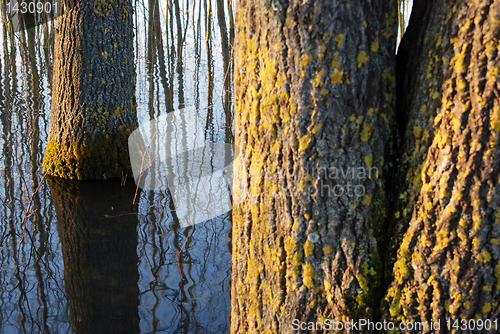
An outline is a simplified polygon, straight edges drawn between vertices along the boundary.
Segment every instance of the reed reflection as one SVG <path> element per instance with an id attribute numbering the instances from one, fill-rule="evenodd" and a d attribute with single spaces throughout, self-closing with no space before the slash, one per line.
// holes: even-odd
<path id="1" fill-rule="evenodd" d="M 136 189 L 134 182 L 127 182 L 123 187 L 118 179 L 104 182 L 75 182 L 49 178 L 49 182 L 58 223 L 58 228 L 64 262 L 65 288 L 70 311 L 70 318 L 74 333 L 139 333 L 139 289 L 137 284 L 139 280 L 137 247 L 138 243 L 137 225 L 139 221 L 132 205 Z"/>

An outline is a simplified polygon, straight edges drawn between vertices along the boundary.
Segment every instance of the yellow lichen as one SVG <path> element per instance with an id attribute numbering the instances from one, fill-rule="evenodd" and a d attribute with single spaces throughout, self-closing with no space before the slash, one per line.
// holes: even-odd
<path id="1" fill-rule="evenodd" d="M 339 71 L 339 70 L 335 68 L 333 72 L 330 77 L 332 85 L 333 84 L 341 83 L 343 74 L 343 71 Z"/>
<path id="2" fill-rule="evenodd" d="M 106 16 L 110 15 L 113 9 L 113 0 L 95 0 L 93 9 L 95 13 L 101 16 Z"/>
<path id="3" fill-rule="evenodd" d="M 366 155 L 364 159 L 367 166 L 368 167 L 372 167 L 373 159 L 373 154 L 371 154 L 367 156 Z"/>
<path id="4" fill-rule="evenodd" d="M 319 131 L 322 127 L 322 123 L 318 123 L 318 124 L 314 126 L 311 132 L 314 134 L 316 134 L 318 130 Z"/>
<path id="5" fill-rule="evenodd" d="M 500 132 L 500 110 L 499 106 L 494 106 L 492 110 L 491 119 L 491 126 L 496 132 Z"/>
<path id="6" fill-rule="evenodd" d="M 492 308 L 490 303 L 485 303 L 482 309 L 483 314 L 484 313 L 488 313 L 490 312 Z"/>
<path id="7" fill-rule="evenodd" d="M 371 47 L 371 51 L 373 52 L 377 52 L 379 48 L 379 43 L 378 36 L 372 44 Z"/>
<path id="8" fill-rule="evenodd" d="M 311 54 L 304 54 L 302 57 L 300 64 L 301 67 L 304 67 L 309 64 L 313 61 L 313 58 Z"/>
<path id="9" fill-rule="evenodd" d="M 299 150 L 302 151 L 306 150 L 308 148 L 311 141 L 310 137 L 307 135 L 305 135 L 301 137 L 298 137 L 299 145 Z"/>
<path id="10" fill-rule="evenodd" d="M 422 128 L 420 127 L 413 127 L 413 133 L 416 138 L 420 138 L 420 136 L 422 132 Z"/>
<path id="11" fill-rule="evenodd" d="M 491 256 L 489 252 L 485 250 L 486 251 L 481 252 L 478 256 L 478 260 L 482 261 L 484 263 L 490 262 Z"/>
<path id="12" fill-rule="evenodd" d="M 314 247 L 314 243 L 309 240 L 307 240 L 304 245 L 304 252 L 305 256 L 309 256 L 313 254 Z"/>
<path id="13" fill-rule="evenodd" d="M 369 140 L 371 134 L 372 124 L 373 123 L 365 123 L 362 131 L 360 136 L 363 142 L 364 140 L 365 142 Z"/>
<path id="14" fill-rule="evenodd" d="M 365 195 L 367 194 L 363 195 L 363 197 L 362 202 L 366 205 L 370 205 L 371 203 L 371 196 L 369 195 Z"/>
<path id="15" fill-rule="evenodd" d="M 366 52 L 364 51 L 360 51 L 357 57 L 358 64 L 358 68 L 362 67 L 368 60 L 368 57 Z"/>
<path id="16" fill-rule="evenodd" d="M 341 47 L 342 45 L 343 40 L 345 35 L 342 33 L 340 33 L 335 39 L 335 40 L 337 43 L 337 47 Z"/>
<path id="17" fill-rule="evenodd" d="M 305 286 L 309 289 L 313 289 L 315 286 L 314 281 L 317 277 L 315 272 L 311 265 L 307 264 L 303 264 L 302 266 L 303 270 L 303 282 Z"/>
<path id="18" fill-rule="evenodd" d="M 334 60 L 332 60 L 331 65 L 332 68 L 339 68 L 341 67 L 341 63 L 339 59 L 339 53 L 338 51 L 334 53 Z"/>

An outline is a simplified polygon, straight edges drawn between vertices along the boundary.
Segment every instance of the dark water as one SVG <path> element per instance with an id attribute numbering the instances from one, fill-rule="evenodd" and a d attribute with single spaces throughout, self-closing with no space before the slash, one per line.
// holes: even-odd
<path id="1" fill-rule="evenodd" d="M 50 111 L 53 22 L 28 30 L 12 31 L 4 14 L 0 26 L 0 150 L 0 333 L 225 333 L 229 331 L 230 294 L 230 213 L 181 229 L 168 190 L 140 191 L 131 180 L 73 182 L 44 177 L 41 168 L 46 143 Z M 232 140 L 231 24 L 230 5 L 227 1 L 144 1 L 136 2 L 136 93 L 140 124 L 175 110 L 189 107 L 195 111 L 176 120 L 176 130 L 172 148 L 182 150 L 193 135 L 207 142 Z M 193 118 L 199 126 L 192 128 Z"/>

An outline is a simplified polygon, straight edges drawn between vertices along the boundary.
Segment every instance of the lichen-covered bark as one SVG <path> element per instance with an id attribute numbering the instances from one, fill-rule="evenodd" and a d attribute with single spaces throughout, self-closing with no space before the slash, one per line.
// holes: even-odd
<path id="1" fill-rule="evenodd" d="M 136 190 L 135 184 L 131 181 L 124 186 L 120 186 L 120 180 L 110 180 L 104 183 L 70 181 L 49 177 L 49 182 L 52 198 L 56 213 L 59 236 L 64 263 L 65 288 L 73 332 L 78 333 L 139 333 L 139 293 L 138 282 L 137 229 L 138 219 L 132 208 L 132 203 Z"/>
<path id="2" fill-rule="evenodd" d="M 239 0 L 237 4 L 234 86 L 235 94 L 235 141 L 241 151 L 243 164 L 235 164 L 234 189 L 249 189 L 248 193 L 236 194 L 236 198 L 244 196 L 243 202 L 233 207 L 232 307 L 231 333 L 293 333 L 292 320 L 309 321 L 322 321 L 327 318 L 341 320 L 373 317 L 380 297 L 381 271 L 380 241 L 383 234 L 388 199 L 384 172 L 388 172 L 395 97 L 394 56 L 397 21 L 395 1 L 365 1 L 361 3 L 342 1 L 277 1 Z"/>
<path id="3" fill-rule="evenodd" d="M 448 332 L 445 326 L 447 320 L 476 319 L 498 319 L 500 295 L 500 187 L 499 182 L 500 150 L 500 104 L 498 78 L 500 63 L 500 3 L 496 1 L 422 1 L 426 6 L 420 33 L 414 41 L 418 48 L 408 48 L 402 68 L 406 68 L 401 85 L 405 85 L 401 111 L 407 113 L 401 167 L 399 197 L 395 218 L 400 218 L 399 231 L 407 230 L 401 238 L 396 237 L 394 243 L 398 248 L 393 281 L 388 291 L 389 317 L 404 321 L 441 322 L 442 332 Z"/>
<path id="4" fill-rule="evenodd" d="M 104 0 L 65 0 L 67 12 L 58 18 L 54 53 L 53 86 L 49 135 L 43 166 L 45 171 L 52 175 L 72 179 L 91 179 L 120 176 L 130 168 L 127 146 L 127 138 L 137 125 L 137 119 L 135 107 L 135 70 L 133 48 L 133 36 L 132 5 L 129 0 L 108 1 Z"/>

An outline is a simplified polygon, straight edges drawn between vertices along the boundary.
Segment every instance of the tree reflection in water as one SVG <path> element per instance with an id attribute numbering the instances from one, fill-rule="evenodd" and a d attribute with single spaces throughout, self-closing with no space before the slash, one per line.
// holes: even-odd
<path id="1" fill-rule="evenodd" d="M 64 274 L 66 295 L 73 331 L 79 333 L 139 333 L 139 318 L 138 314 L 139 296 L 138 280 L 139 280 L 137 248 L 138 242 L 137 228 L 138 224 L 138 216 L 131 205 L 136 188 L 133 182 L 128 182 L 123 187 L 118 180 L 103 182 L 76 182 L 52 178 L 48 179 L 56 213 L 59 235 L 64 262 Z"/>

